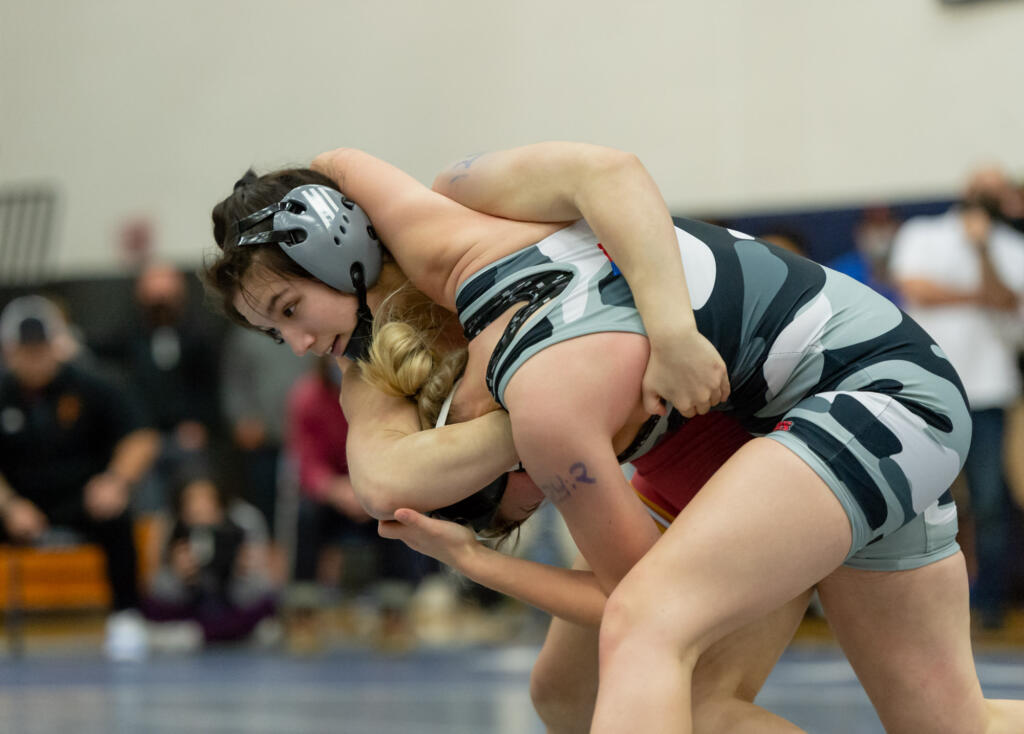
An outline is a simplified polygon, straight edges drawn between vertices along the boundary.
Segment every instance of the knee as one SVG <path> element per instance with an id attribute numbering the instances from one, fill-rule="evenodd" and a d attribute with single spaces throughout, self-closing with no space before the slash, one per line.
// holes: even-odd
<path id="1" fill-rule="evenodd" d="M 698 610 L 681 609 L 675 604 L 670 603 L 655 590 L 628 584 L 624 581 L 609 596 L 601 623 L 599 651 L 602 666 L 608 659 L 621 655 L 633 655 L 644 651 L 661 653 L 669 651 L 694 665 L 699 655 L 699 643 L 702 633 L 700 629 Z"/>

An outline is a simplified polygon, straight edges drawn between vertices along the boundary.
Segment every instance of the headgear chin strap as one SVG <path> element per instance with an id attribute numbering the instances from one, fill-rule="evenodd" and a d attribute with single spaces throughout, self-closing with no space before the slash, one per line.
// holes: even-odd
<path id="1" fill-rule="evenodd" d="M 356 289 L 358 303 L 356 315 L 356 325 L 343 352 L 344 356 L 353 361 L 364 360 L 368 355 L 372 340 L 373 316 L 368 306 L 366 298 L 366 288 L 363 283 L 362 265 L 356 262 L 352 267 L 351 277 Z"/>
<path id="2" fill-rule="evenodd" d="M 366 292 L 376 284 L 382 266 L 382 246 L 368 217 L 360 207 L 329 186 L 306 184 L 293 189 L 278 202 L 256 211 L 238 222 L 238 246 L 277 243 L 289 257 L 317 279 L 341 292 L 357 295 L 358 303 L 356 326 L 343 354 L 351 360 L 365 357 L 372 339 L 372 316 L 366 301 Z M 271 219 L 272 229 L 249 235 L 243 233 Z"/>

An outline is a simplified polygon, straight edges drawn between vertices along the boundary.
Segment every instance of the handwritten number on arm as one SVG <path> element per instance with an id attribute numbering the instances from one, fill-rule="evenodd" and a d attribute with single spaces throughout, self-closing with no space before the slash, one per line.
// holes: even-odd
<path id="1" fill-rule="evenodd" d="M 452 170 L 456 170 L 460 168 L 469 169 L 475 161 L 481 157 L 484 153 L 477 153 L 466 158 L 452 166 Z M 449 182 L 451 184 L 460 179 L 468 177 L 468 173 L 461 173 L 452 177 Z"/>
<path id="2" fill-rule="evenodd" d="M 596 484 L 597 480 L 589 475 L 586 465 L 582 462 L 576 462 L 569 467 L 569 480 L 567 481 L 563 476 L 557 475 L 549 481 L 539 485 L 546 497 L 556 505 L 572 496 L 573 492 L 582 484 Z"/>
<path id="3" fill-rule="evenodd" d="M 573 479 L 575 480 L 573 486 L 577 483 L 584 484 L 592 484 L 596 483 L 596 480 L 588 475 L 586 465 L 582 462 L 577 462 L 570 466 L 569 472 Z"/>

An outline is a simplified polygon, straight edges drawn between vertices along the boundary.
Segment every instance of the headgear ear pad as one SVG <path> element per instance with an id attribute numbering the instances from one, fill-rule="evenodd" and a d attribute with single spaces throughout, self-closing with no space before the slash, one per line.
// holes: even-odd
<path id="1" fill-rule="evenodd" d="M 382 259 L 382 247 L 370 220 L 362 209 L 335 189 L 317 184 L 306 184 L 293 189 L 279 202 L 252 214 L 239 221 L 240 233 L 273 216 L 272 230 L 239 237 L 239 245 L 261 244 L 277 242 L 290 258 L 324 283 L 342 292 L 353 294 L 359 290 L 353 280 L 353 266 L 361 265 L 364 289 L 373 288 L 380 274 Z"/>

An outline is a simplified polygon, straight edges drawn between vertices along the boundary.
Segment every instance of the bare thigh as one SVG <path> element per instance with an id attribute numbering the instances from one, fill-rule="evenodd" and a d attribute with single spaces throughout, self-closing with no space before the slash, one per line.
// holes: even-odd
<path id="1" fill-rule="evenodd" d="M 818 585 L 823 606 L 838 639 L 889 734 L 929 732 L 936 734 L 980 734 L 986 731 L 986 709 L 974 664 L 970 641 L 967 575 L 963 555 L 958 553 L 940 561 L 914 570 L 888 572 L 859 570 L 842 566 Z"/>
<path id="2" fill-rule="evenodd" d="M 753 702 L 780 657 L 791 640 L 805 613 L 811 594 L 810 589 L 778 609 L 730 633 L 710 646 L 700 657 L 694 669 L 692 684 L 695 734 L 797 734 L 802 731 L 799 727 L 757 706 Z"/>
<path id="3" fill-rule="evenodd" d="M 752 704 L 767 677 L 790 641 L 804 614 L 811 594 L 809 589 L 779 609 L 735 631 L 713 645 L 702 655 L 694 671 L 693 690 L 695 713 L 695 731 L 699 734 L 740 734 L 744 732 L 796 734 L 801 729 Z M 551 734 L 568 734 L 588 731 L 598 690 L 598 629 L 575 624 L 554 617 L 531 676 L 531 697 L 539 715 Z M 589 568 L 579 556 L 572 566 L 576 569 Z"/>
<path id="4" fill-rule="evenodd" d="M 626 625 L 621 632 L 633 637 L 654 639 L 660 635 L 700 653 L 728 633 L 783 606 L 837 568 L 849 552 L 852 531 L 844 509 L 826 484 L 802 459 L 778 442 L 757 437 L 741 448 L 723 465 L 647 554 L 633 567 L 612 594 L 602 627 L 618 626 L 608 620 L 612 613 Z M 638 618 L 647 622 L 641 627 L 634 623 Z"/>
<path id="5" fill-rule="evenodd" d="M 693 688 L 695 700 L 728 697 L 752 702 L 759 692 L 768 676 L 792 638 L 806 610 L 811 594 L 810 589 L 779 609 L 734 631 L 709 647 L 700 657 L 694 671 Z"/>

